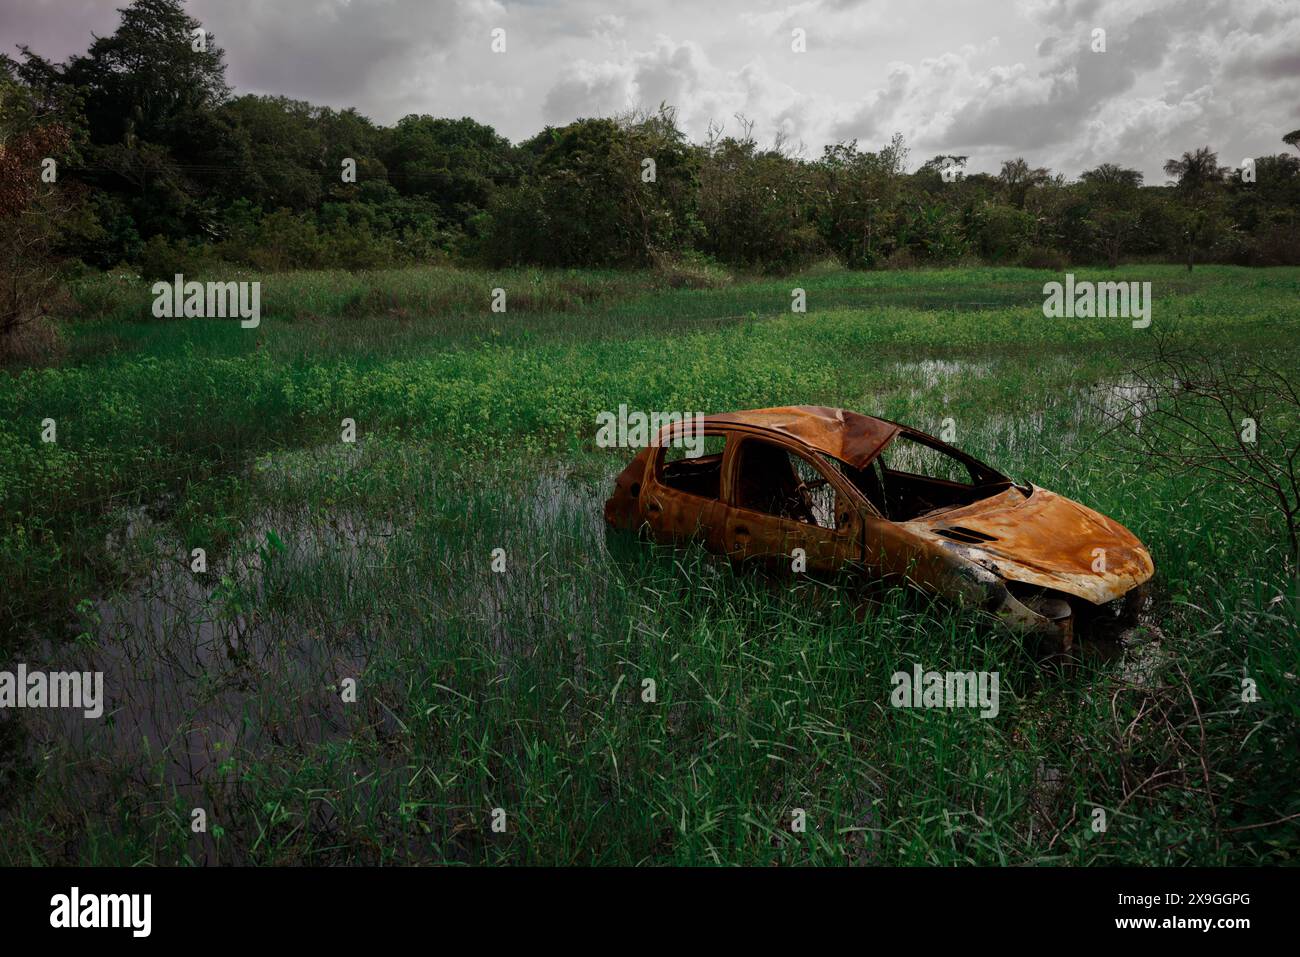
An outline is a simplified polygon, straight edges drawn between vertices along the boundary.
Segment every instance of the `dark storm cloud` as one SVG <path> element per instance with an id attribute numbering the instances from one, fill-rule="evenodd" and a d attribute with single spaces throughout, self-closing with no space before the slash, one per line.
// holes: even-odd
<path id="1" fill-rule="evenodd" d="M 989 87 L 986 98 L 960 113 L 948 133 L 955 146 L 1001 146 L 1016 149 L 1037 149 L 1061 139 L 1114 98 L 1131 89 L 1140 74 L 1158 70 L 1173 38 L 1162 14 L 1152 13 L 1138 18 L 1122 30 L 1107 30 L 1105 52 L 1093 52 L 1091 31 L 1081 29 L 1075 32 L 1069 45 L 1041 75 L 1046 82 L 1020 81 Z"/>
<path id="2" fill-rule="evenodd" d="M 393 65 L 445 51 L 453 45 L 465 21 L 459 4 L 444 2 L 433 4 L 410 0 L 382 3 L 343 2 L 309 3 L 269 3 L 258 0 L 206 0 L 190 3 L 191 11 L 206 24 L 212 24 L 218 42 L 225 48 L 231 77 L 242 88 L 325 102 L 354 102 L 364 98 Z"/>
<path id="3" fill-rule="evenodd" d="M 465 20 L 458 2 L 405 0 L 375 3 L 362 0 L 291 0 L 272 3 L 264 0 L 191 0 L 187 7 L 226 52 L 229 80 L 241 91 L 266 91 L 319 101 L 336 101 L 359 97 L 387 65 L 436 52 L 453 44 Z M 13 44 L 25 43 L 41 54 L 57 61 L 86 50 L 94 35 L 110 35 L 119 23 L 118 10 L 127 0 L 27 0 L 21 4 L 7 2 L 0 17 L 0 34 L 9 53 Z"/>

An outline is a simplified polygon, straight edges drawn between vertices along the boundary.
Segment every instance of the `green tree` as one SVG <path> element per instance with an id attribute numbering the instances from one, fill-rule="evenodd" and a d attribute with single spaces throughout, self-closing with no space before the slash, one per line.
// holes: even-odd
<path id="1" fill-rule="evenodd" d="M 87 143 L 82 151 L 83 163 L 70 168 L 70 175 L 88 186 L 118 196 L 141 235 L 163 233 L 174 237 L 209 235 L 219 204 L 218 187 L 237 157 L 237 136 L 215 109 L 227 96 L 223 52 L 211 34 L 197 34 L 201 27 L 178 0 L 136 0 L 120 10 L 121 20 L 113 35 L 96 38 L 85 55 L 74 56 L 62 65 L 52 64 L 22 47 L 24 79 L 33 89 L 60 90 L 74 95 L 84 111 Z M 123 248 L 103 248 L 93 257 L 106 266 L 122 256 Z M 123 230 L 103 230 L 102 235 L 127 235 Z"/>
<path id="2" fill-rule="evenodd" d="M 1031 168 L 1023 158 L 1017 158 L 1003 163 L 997 178 L 1007 200 L 1018 209 L 1023 209 L 1029 191 L 1048 182 L 1052 176 L 1046 168 Z"/>
<path id="3" fill-rule="evenodd" d="M 382 154 L 390 182 L 401 196 L 426 198 L 435 204 L 443 221 L 457 228 L 464 228 L 471 219 L 487 208 L 494 192 L 517 181 L 520 171 L 516 152 L 509 142 L 490 127 L 468 118 L 440 119 L 425 115 L 408 115 L 400 120 L 391 133 Z"/>
<path id="4" fill-rule="evenodd" d="M 753 123 L 742 118 L 738 136 L 723 136 L 720 129 L 712 129 L 704 148 L 704 159 L 700 175 L 699 214 L 704 232 L 701 242 L 703 250 L 720 261 L 737 266 L 767 270 L 782 270 L 794 267 L 821 251 L 822 245 L 809 211 L 814 201 L 815 184 L 806 165 L 785 153 L 781 140 L 769 148 L 761 148 L 753 134 Z"/>
<path id="5" fill-rule="evenodd" d="M 1217 154 L 1207 146 L 1183 153 L 1181 157 L 1169 159 L 1164 166 L 1164 170 L 1174 183 L 1176 204 L 1172 219 L 1177 242 L 1184 251 L 1187 270 L 1192 272 L 1196 251 L 1208 248 L 1222 235 L 1227 224 L 1223 209 L 1222 185 L 1226 170 L 1219 166 Z"/>
<path id="6" fill-rule="evenodd" d="M 203 34 L 201 44 L 194 34 L 202 25 L 185 11 L 181 0 L 135 0 L 120 10 L 121 22 L 112 36 L 96 38 L 86 54 L 72 57 L 61 71 L 62 81 L 84 91 L 93 142 L 103 144 L 137 139 L 166 144 L 185 134 L 184 123 L 198 111 L 214 107 L 225 99 L 229 91 L 225 78 L 224 52 L 212 34 Z"/>
<path id="7" fill-rule="evenodd" d="M 1081 188 L 1087 211 L 1084 225 L 1089 232 L 1091 246 L 1104 255 L 1109 266 L 1113 268 L 1117 266 L 1122 252 L 1141 225 L 1143 217 L 1141 188 L 1144 176 L 1140 171 L 1106 163 L 1080 174 Z"/>
<path id="8" fill-rule="evenodd" d="M 547 265 L 646 265 L 689 248 L 696 229 L 695 207 L 699 158 L 677 126 L 670 110 L 653 115 L 636 114 L 616 119 L 582 119 L 559 129 L 549 129 L 521 146 L 532 167 L 519 186 L 497 192 L 491 206 L 484 246 L 489 258 L 497 263 L 529 262 Z"/>
<path id="9" fill-rule="evenodd" d="M 71 155 L 72 137 L 66 126 L 47 112 L 37 96 L 15 77 L 12 61 L 6 59 L 0 63 L 0 277 L 0 351 L 8 351 L 10 337 L 22 327 L 44 316 L 58 286 L 56 246 L 61 226 L 78 212 L 79 198 L 75 190 L 43 176 L 47 162 L 63 163 Z"/>
<path id="10" fill-rule="evenodd" d="M 1228 217 L 1243 234 L 1243 248 L 1239 253 L 1242 262 L 1260 265 L 1300 265 L 1300 157 L 1287 153 L 1254 158 L 1254 182 L 1247 181 L 1239 169 L 1229 177 L 1226 185 Z"/>
<path id="11" fill-rule="evenodd" d="M 856 141 L 828 145 L 814 170 L 814 202 L 812 215 L 822 239 L 846 266 L 871 266 L 887 258 L 905 242 L 899 228 L 904 179 L 903 174 L 907 151 L 901 136 L 896 134 L 889 144 L 876 153 L 859 151 Z"/>
<path id="12" fill-rule="evenodd" d="M 236 164 L 242 171 L 231 199 L 244 198 L 266 209 L 285 208 L 298 212 L 316 209 L 323 197 L 324 153 L 318 110 L 307 103 L 280 97 L 248 96 L 239 97 L 223 105 L 221 111 L 234 131 Z"/>

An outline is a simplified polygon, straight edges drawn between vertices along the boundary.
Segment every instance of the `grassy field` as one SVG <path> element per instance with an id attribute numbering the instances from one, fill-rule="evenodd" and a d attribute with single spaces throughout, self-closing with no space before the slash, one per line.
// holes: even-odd
<path id="1" fill-rule="evenodd" d="M 1300 643 L 1280 521 L 1238 489 L 1207 476 L 1166 476 L 1117 462 L 1096 412 L 1143 351 L 1149 332 L 1120 319 L 1044 319 L 1042 284 L 1060 276 L 1016 268 L 857 273 L 828 268 L 781 279 L 744 280 L 703 269 L 671 274 L 440 270 L 250 276 L 263 280 L 263 323 L 152 320 L 148 285 L 127 276 L 82 281 L 57 360 L 0 371 L 0 660 L 103 671 L 111 709 L 98 721 L 59 711 L 11 712 L 0 724 L 0 864 L 51 863 L 1253 864 L 1294 862 L 1300 847 Z M 1089 648 L 1068 668 L 1044 668 L 1008 633 L 899 589 L 866 606 L 844 585 L 772 580 L 734 571 L 698 552 L 643 549 L 615 562 L 606 546 L 600 507 L 631 451 L 595 448 L 596 414 L 625 403 L 633 409 L 707 411 L 800 403 L 841 406 L 937 430 L 951 417 L 960 448 L 1118 518 L 1148 544 L 1158 568 L 1151 613 L 1124 648 Z M 1300 356 L 1300 270 L 1149 267 L 1077 275 L 1153 282 L 1153 324 L 1217 354 L 1262 352 L 1294 368 Z M 916 662 L 928 670 L 998 670 L 1001 713 L 890 708 L 890 675 Z M 806 290 L 808 314 L 790 314 L 792 288 Z M 507 313 L 489 311 L 494 287 L 507 290 Z M 1259 701 L 1242 702 L 1243 675 L 1258 683 Z M 55 420 L 58 442 L 41 443 L 42 420 Z M 206 549 L 207 571 L 191 571 L 192 549 Z M 355 420 L 356 442 L 342 442 L 342 420 Z"/>

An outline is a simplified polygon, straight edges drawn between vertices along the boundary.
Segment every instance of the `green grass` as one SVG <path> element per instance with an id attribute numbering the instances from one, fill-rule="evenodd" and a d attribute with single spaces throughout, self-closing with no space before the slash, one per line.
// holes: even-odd
<path id="1" fill-rule="evenodd" d="M 1128 321 L 1043 319 L 1041 284 L 1058 276 L 1018 268 L 854 273 L 824 267 L 794 278 L 749 280 L 713 274 L 490 272 L 439 270 L 263 276 L 263 325 L 149 319 L 147 286 L 124 279 L 90 279 L 74 291 L 85 317 L 67 324 L 61 360 L 0 375 L 0 619 L 14 623 L 0 639 L 9 660 L 103 669 L 119 712 L 94 724 L 42 712 L 0 725 L 0 862 L 510 863 L 1233 864 L 1294 861 L 1300 805 L 1296 619 L 1277 520 L 1238 490 L 1198 477 L 1165 477 L 1112 460 L 1088 394 L 1121 379 L 1145 345 Z M 625 404 L 645 410 L 716 410 L 794 403 L 839 405 L 937 430 L 952 417 L 960 446 L 1004 469 L 1116 516 L 1149 544 L 1158 568 L 1155 605 L 1138 641 L 1116 660 L 1090 655 L 1065 671 L 1045 669 L 1013 638 L 964 613 L 895 589 L 866 603 L 849 584 L 776 581 L 736 572 L 693 550 L 638 549 L 616 561 L 604 543 L 601 503 L 631 452 L 594 448 L 595 413 Z M 1206 349 L 1297 357 L 1299 270 L 1149 267 L 1077 275 L 1153 281 L 1153 320 Z M 918 661 L 928 670 L 998 670 L 1000 716 L 889 707 L 890 675 Z M 789 314 L 791 288 L 807 290 L 808 315 Z M 1241 702 L 1242 673 L 1258 682 L 1260 701 Z M 190 572 L 192 548 L 208 550 L 208 573 Z M 487 309 L 495 286 L 507 289 L 507 314 Z M 58 422 L 57 444 L 38 441 L 45 417 Z M 340 442 L 341 419 L 356 420 L 358 443 Z M 207 834 L 190 831 L 194 807 L 208 812 Z M 356 703 L 339 699 L 343 679 L 357 679 Z M 807 832 L 790 831 L 794 809 L 807 812 Z M 1098 806 L 1109 816 L 1104 834 L 1089 827 Z M 492 809 L 505 809 L 506 832 L 492 831 Z"/>

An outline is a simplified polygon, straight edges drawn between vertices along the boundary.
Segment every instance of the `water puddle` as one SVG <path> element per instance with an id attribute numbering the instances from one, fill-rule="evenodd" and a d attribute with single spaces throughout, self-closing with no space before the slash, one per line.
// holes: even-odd
<path id="1" fill-rule="evenodd" d="M 275 532 L 258 546 L 215 561 L 208 574 L 195 574 L 177 542 L 150 541 L 164 557 L 147 577 L 118 594 L 81 604 L 84 634 L 74 642 L 52 639 L 39 643 L 27 660 L 29 670 L 103 672 L 103 717 L 86 720 L 80 710 L 50 709 L 23 713 L 28 752 L 39 763 L 59 754 L 75 780 L 67 783 L 88 794 L 121 770 L 196 800 L 203 786 L 222 783 L 235 756 L 264 755 L 282 744 L 321 742 L 346 737 L 354 722 L 339 693 L 344 679 L 359 677 L 367 663 L 366 636 L 343 628 L 324 635 L 320 624 L 277 613 L 271 589 L 326 555 L 345 564 L 375 553 L 391 530 L 371 527 L 349 517 L 331 524 L 309 525 L 299 516 L 267 513 L 256 523 Z M 155 535 L 155 528 L 141 517 L 130 525 L 127 534 Z"/>
<path id="2" fill-rule="evenodd" d="M 919 380 L 919 385 L 929 389 L 934 389 L 958 376 L 981 376 L 988 373 L 989 363 L 964 360 L 927 358 L 916 361 L 894 363 L 891 368 L 894 373 L 911 381 Z"/>
<path id="3" fill-rule="evenodd" d="M 246 522 L 227 554 L 209 556 L 207 573 L 195 573 L 183 545 L 143 507 L 125 514 L 107 546 L 120 560 L 153 570 L 118 593 L 80 603 L 78 638 L 50 637 L 36 643 L 25 656 L 28 671 L 103 673 L 103 717 L 87 720 L 80 709 L 32 709 L 8 712 L 3 722 L 7 749 L 17 748 L 30 767 L 58 766 L 64 785 L 84 801 L 94 801 L 121 772 L 198 806 L 205 788 L 234 786 L 239 763 L 353 737 L 372 724 L 401 727 L 401 716 L 371 701 L 358 708 L 343 700 L 346 679 L 361 681 L 380 641 L 389 649 L 398 642 L 382 625 L 388 583 L 407 600 L 431 586 L 427 600 L 438 621 L 454 618 L 482 631 L 502 660 L 529 651 L 533 635 L 520 633 L 519 622 L 560 621 L 577 643 L 600 626 L 600 597 L 585 592 L 574 571 L 605 560 L 601 495 L 556 473 L 544 472 L 505 491 L 487 486 L 453 502 L 466 509 L 460 516 L 429 510 L 392 519 L 339 510 L 263 509 Z M 494 574 L 489 566 L 495 547 L 503 547 L 510 574 Z M 263 460 L 258 470 L 285 478 L 281 462 Z M 469 566 L 475 570 L 459 577 L 437 572 Z M 506 532 L 497 543 L 483 526 Z M 404 605 L 393 619 L 410 618 Z"/>

